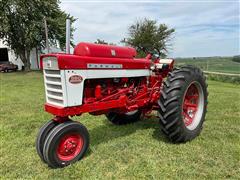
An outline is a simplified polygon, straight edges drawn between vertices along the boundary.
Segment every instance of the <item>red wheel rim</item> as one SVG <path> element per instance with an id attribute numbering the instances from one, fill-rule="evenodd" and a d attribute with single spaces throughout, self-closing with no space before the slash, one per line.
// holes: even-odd
<path id="1" fill-rule="evenodd" d="M 186 91 L 183 101 L 183 111 L 182 109 L 183 120 L 185 124 L 186 127 L 190 126 L 194 122 L 195 116 L 198 110 L 199 104 L 199 91 L 195 83 L 192 83 L 188 88 Z"/>
<path id="2" fill-rule="evenodd" d="M 78 134 L 67 134 L 61 138 L 57 148 L 57 155 L 60 160 L 65 161 L 69 161 L 75 158 L 81 151 L 83 147 L 84 142 L 82 136 Z"/>

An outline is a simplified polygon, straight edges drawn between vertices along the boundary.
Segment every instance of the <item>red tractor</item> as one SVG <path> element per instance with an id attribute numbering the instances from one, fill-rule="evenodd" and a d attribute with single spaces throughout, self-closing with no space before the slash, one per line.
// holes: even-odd
<path id="1" fill-rule="evenodd" d="M 71 116 L 79 116 L 84 113 L 88 113 L 95 116 L 104 114 L 111 123 L 118 125 L 122 125 L 139 121 L 141 117 L 150 113 L 153 111 L 157 111 L 162 132 L 174 143 L 186 142 L 191 140 L 198 136 L 202 128 L 206 113 L 207 99 L 207 88 L 206 79 L 200 69 L 192 66 L 186 66 L 179 68 L 173 68 L 174 60 L 170 59 L 161 59 L 151 54 L 144 58 L 136 58 L 136 53 L 135 49 L 128 47 L 122 47 L 106 45 L 100 45 L 88 43 L 79 43 L 75 48 L 73 54 L 47 54 L 41 56 L 41 67 L 44 73 L 44 77 L 46 98 L 45 110 L 55 116 L 52 119 L 42 126 L 38 134 L 36 143 L 37 151 L 42 160 L 50 166 L 54 168 L 66 166 L 79 160 L 83 157 L 89 146 L 89 135 L 85 126 L 78 122 L 70 120 Z"/>

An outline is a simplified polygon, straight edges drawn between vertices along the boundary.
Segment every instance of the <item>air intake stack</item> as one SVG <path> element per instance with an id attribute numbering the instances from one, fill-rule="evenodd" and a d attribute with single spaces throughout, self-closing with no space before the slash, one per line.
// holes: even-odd
<path id="1" fill-rule="evenodd" d="M 66 19 L 66 54 L 70 54 L 70 28 L 71 28 L 70 24 L 70 22 L 71 24 L 70 19 Z"/>

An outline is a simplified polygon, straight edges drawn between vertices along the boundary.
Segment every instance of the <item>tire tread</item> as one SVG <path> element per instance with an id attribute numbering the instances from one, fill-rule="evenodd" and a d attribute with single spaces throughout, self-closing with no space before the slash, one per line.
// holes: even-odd
<path id="1" fill-rule="evenodd" d="M 187 134 L 186 128 L 181 118 L 181 110 L 180 112 L 181 106 L 180 99 L 182 96 L 182 92 L 185 85 L 189 80 L 191 78 L 194 76 L 200 77 L 206 89 L 206 98 L 208 96 L 206 79 L 203 73 L 199 68 L 189 65 L 183 66 L 179 68 L 175 68 L 172 72 L 169 72 L 167 79 L 166 79 L 160 92 L 161 96 L 159 102 L 158 101 L 159 107 L 159 124 L 160 122 L 162 132 L 173 142 L 176 143 L 185 142 L 191 140 L 197 136 L 201 132 L 202 126 L 198 131 L 193 134 L 189 135 L 189 131 Z M 207 104 L 207 98 L 205 102 Z M 204 116 L 205 118 L 205 113 Z"/>

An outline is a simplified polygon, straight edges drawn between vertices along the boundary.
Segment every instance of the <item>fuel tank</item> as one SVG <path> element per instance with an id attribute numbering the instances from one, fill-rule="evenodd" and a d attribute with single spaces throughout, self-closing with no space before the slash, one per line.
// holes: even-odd
<path id="1" fill-rule="evenodd" d="M 98 44 L 91 43 L 81 42 L 74 48 L 74 55 L 92 57 L 99 57 L 118 58 L 124 58 L 133 59 L 136 55 L 137 54 L 135 49 L 130 47 L 123 47 L 110 45 Z"/>

